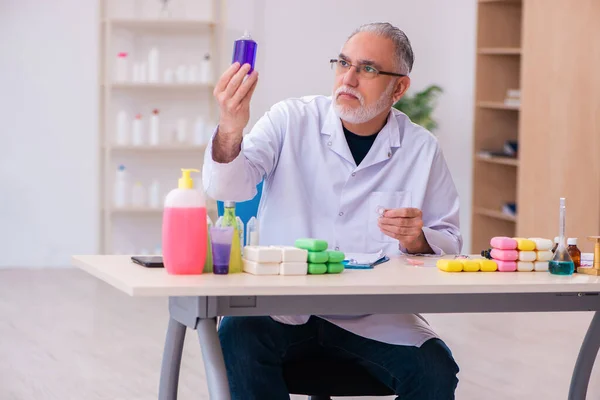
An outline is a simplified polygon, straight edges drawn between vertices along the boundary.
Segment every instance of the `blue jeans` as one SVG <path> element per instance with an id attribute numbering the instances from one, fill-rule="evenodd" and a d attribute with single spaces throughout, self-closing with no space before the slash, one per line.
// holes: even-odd
<path id="1" fill-rule="evenodd" d="M 457 374 L 459 370 L 448 347 L 439 339 L 430 339 L 420 347 L 393 345 L 361 337 L 345 330 L 323 319 L 314 316 L 304 325 L 287 325 L 278 322 L 269 317 L 226 317 L 221 322 L 219 334 L 228 376 L 232 400 L 239 399 L 249 400 L 254 399 L 290 399 L 281 367 L 284 362 L 299 360 L 310 355 L 323 354 L 349 362 L 357 362 L 381 382 L 391 388 L 400 400 L 441 400 L 454 399 L 454 393 L 458 383 Z"/>

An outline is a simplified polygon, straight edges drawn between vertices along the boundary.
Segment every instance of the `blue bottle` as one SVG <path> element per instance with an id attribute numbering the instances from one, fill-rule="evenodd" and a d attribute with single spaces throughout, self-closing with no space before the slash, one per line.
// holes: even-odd
<path id="1" fill-rule="evenodd" d="M 248 31 L 245 31 L 244 35 L 239 39 L 234 42 L 234 50 L 233 52 L 232 63 L 238 62 L 242 65 L 246 64 L 250 64 L 251 67 L 248 73 L 249 74 L 254 70 L 257 48 L 257 44 L 251 37 Z"/>

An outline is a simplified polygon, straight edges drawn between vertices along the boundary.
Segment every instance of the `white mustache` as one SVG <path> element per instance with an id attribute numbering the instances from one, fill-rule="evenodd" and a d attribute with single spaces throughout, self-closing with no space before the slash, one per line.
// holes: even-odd
<path id="1" fill-rule="evenodd" d="M 364 104 L 362 95 L 359 92 L 348 86 L 343 85 L 338 88 L 335 92 L 335 96 L 336 100 L 338 98 L 340 94 L 349 94 L 356 97 L 359 101 L 362 106 Z"/>

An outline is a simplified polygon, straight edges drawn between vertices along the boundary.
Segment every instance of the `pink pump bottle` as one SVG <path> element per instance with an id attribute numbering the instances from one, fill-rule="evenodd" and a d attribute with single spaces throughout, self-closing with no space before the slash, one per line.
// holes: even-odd
<path id="1" fill-rule="evenodd" d="M 182 176 L 179 180 L 178 188 L 171 191 L 166 197 L 164 209 L 162 231 L 163 261 L 167 273 L 174 275 L 181 275 L 202 274 L 205 265 L 207 249 L 207 220 L 206 201 L 202 192 L 194 189 L 190 173 L 200 171 L 192 169 L 182 169 Z"/>

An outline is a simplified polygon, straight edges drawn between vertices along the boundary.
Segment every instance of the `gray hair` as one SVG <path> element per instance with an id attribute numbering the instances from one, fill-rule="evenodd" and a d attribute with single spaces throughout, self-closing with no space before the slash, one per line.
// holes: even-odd
<path id="1" fill-rule="evenodd" d="M 370 32 L 389 39 L 393 41 L 395 48 L 396 67 L 401 71 L 398 72 L 407 75 L 411 72 L 414 60 L 414 56 L 410 41 L 403 31 L 389 23 L 369 23 L 361 26 L 354 31 L 348 38 L 348 40 L 360 32 Z"/>

